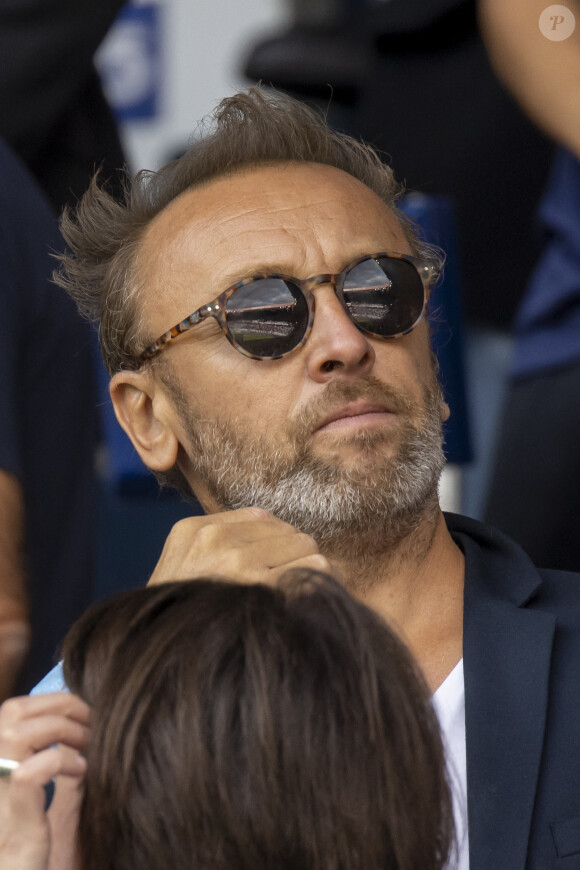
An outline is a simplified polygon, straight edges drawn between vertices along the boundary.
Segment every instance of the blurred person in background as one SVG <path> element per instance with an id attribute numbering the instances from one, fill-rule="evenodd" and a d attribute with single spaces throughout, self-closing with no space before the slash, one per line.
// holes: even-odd
<path id="1" fill-rule="evenodd" d="M 65 203 L 75 203 L 85 190 L 95 169 L 100 166 L 112 194 L 120 194 L 124 159 L 115 120 L 105 99 L 92 57 L 123 4 L 122 0 L 0 0 L 0 126 L 0 158 L 2 162 L 0 240 L 4 263 L 0 285 L 0 536 L 0 697 L 30 689 L 41 675 L 71 622 L 92 600 L 96 522 L 94 463 L 97 435 L 94 339 L 65 296 L 51 284 L 52 254 L 62 251 L 63 243 L 50 208 L 58 215 Z"/>
<path id="2" fill-rule="evenodd" d="M 64 670 L 73 693 L 13 699 L 0 710 L 0 754 L 21 763 L 0 783 L 0 867 L 4 870 L 159 870 L 169 866 L 178 870 L 340 870 L 442 870 L 452 852 L 453 830 L 451 803 L 439 730 L 426 687 L 407 650 L 385 623 L 327 576 L 304 570 L 283 575 L 272 587 L 206 579 L 127 591 L 92 607 L 71 630 L 64 644 Z M 53 804 L 45 815 L 43 786 L 57 776 Z"/>
<path id="3" fill-rule="evenodd" d="M 0 134 L 26 164 L 44 191 L 55 212 L 59 214 L 65 203 L 74 203 L 84 193 L 95 170 L 100 166 L 113 194 L 120 193 L 120 177 L 125 161 L 113 113 L 105 98 L 93 60 L 96 51 L 123 5 L 123 0 L 0 0 Z"/>
<path id="4" fill-rule="evenodd" d="M 0 247 L 3 268 L 0 275 L 0 697 L 30 689 L 46 669 L 72 620 L 86 608 L 92 597 L 95 522 L 94 459 L 97 432 L 91 332 L 66 297 L 51 281 L 55 252 L 62 252 L 63 244 L 56 221 L 38 186 L 8 146 L 0 140 Z"/>
<path id="5" fill-rule="evenodd" d="M 481 24 L 491 58 L 501 76 L 533 120 L 558 144 L 550 181 L 538 215 L 545 233 L 545 246 L 516 317 L 514 329 L 514 351 L 498 449 L 485 518 L 517 540 L 538 564 L 579 571 L 580 563 L 580 323 L 580 5 L 574 0 L 551 10 L 540 0 L 480 0 Z"/>

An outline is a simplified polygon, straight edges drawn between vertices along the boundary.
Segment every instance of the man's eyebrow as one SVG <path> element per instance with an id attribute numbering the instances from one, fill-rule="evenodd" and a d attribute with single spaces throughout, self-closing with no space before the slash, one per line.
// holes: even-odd
<path id="1" fill-rule="evenodd" d="M 228 275 L 219 283 L 222 285 L 222 292 L 240 281 L 259 275 L 269 275 L 280 274 L 297 279 L 300 278 L 287 268 L 287 266 L 281 266 L 275 263 L 270 262 L 265 264 L 258 263 L 244 270 L 242 269 Z M 358 254 L 354 254 L 346 259 L 342 268 L 346 268 L 352 263 L 361 258 L 374 256 L 374 254 L 365 251 Z M 304 277 L 309 278 L 319 274 L 327 274 L 324 272 L 310 273 Z M 388 251 L 389 247 L 382 247 L 380 251 Z"/>
<path id="2" fill-rule="evenodd" d="M 291 274 L 293 273 L 286 268 L 272 262 L 265 264 L 257 263 L 246 269 L 240 269 L 235 272 L 225 276 L 219 284 L 223 284 L 223 291 L 238 282 L 257 275 L 265 275 L 282 274 L 291 277 L 298 277 Z"/>

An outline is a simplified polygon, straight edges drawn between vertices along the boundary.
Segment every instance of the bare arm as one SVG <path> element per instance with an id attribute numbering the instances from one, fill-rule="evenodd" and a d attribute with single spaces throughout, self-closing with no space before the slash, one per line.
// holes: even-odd
<path id="1" fill-rule="evenodd" d="M 6 699 L 12 693 L 15 683 L 28 651 L 30 634 L 23 555 L 24 525 L 24 508 L 22 490 L 18 478 L 0 469 L 0 702 Z"/>
<path id="2" fill-rule="evenodd" d="M 550 5 L 549 0 L 479 0 L 478 9 L 481 31 L 491 61 L 499 77 L 511 91 L 534 122 L 550 136 L 580 157 L 580 1 L 567 0 L 562 4 L 572 11 L 576 19 L 576 27 L 571 36 L 561 41 L 552 41 L 542 34 L 539 25 L 540 14 Z M 549 25 L 556 28 L 562 25 L 555 21 Z"/>

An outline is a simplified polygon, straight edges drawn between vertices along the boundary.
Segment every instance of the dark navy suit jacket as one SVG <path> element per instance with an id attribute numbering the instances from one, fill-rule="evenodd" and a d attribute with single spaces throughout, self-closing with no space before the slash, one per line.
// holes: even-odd
<path id="1" fill-rule="evenodd" d="M 464 636 L 468 816 L 470 848 L 470 870 L 580 870 L 580 574 L 537 569 L 518 546 L 498 531 L 466 518 L 447 514 L 448 527 L 466 557 Z"/>

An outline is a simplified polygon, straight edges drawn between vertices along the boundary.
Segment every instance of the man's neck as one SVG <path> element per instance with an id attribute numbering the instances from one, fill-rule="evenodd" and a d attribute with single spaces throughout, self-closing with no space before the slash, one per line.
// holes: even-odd
<path id="1" fill-rule="evenodd" d="M 377 612 L 397 630 L 408 645 L 416 658 L 432 691 L 436 690 L 462 656 L 464 563 L 463 555 L 449 534 L 442 512 L 438 509 L 425 517 L 417 529 L 396 545 L 361 562 L 360 557 L 331 559 L 350 592 Z"/>

